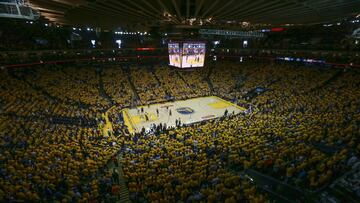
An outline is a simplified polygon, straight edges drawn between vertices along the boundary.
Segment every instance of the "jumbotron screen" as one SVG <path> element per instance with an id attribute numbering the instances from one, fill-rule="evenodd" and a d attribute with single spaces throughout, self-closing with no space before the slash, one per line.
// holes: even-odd
<path id="1" fill-rule="evenodd" d="M 169 58 L 169 65 L 177 67 L 181 67 L 181 61 L 179 43 L 170 43 L 168 44 Z"/>
<path id="2" fill-rule="evenodd" d="M 182 43 L 174 42 L 175 43 L 170 43 L 168 44 L 169 52 L 169 65 L 174 66 L 180 68 L 187 68 L 202 67 L 204 66 L 205 58 L 205 43 L 201 42 L 186 42 Z"/>

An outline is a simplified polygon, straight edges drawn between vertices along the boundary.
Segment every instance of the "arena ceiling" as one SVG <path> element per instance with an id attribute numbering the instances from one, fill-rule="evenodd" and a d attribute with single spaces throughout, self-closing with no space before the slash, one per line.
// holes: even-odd
<path id="1" fill-rule="evenodd" d="M 360 0 L 30 0 L 30 4 L 39 10 L 43 16 L 52 21 L 63 24 L 91 26 L 114 27 L 130 25 L 149 26 L 180 25 L 190 25 L 194 26 L 209 25 L 217 25 L 230 24 L 244 26 L 251 24 L 270 24 L 274 25 L 293 24 L 305 24 L 327 22 L 336 20 L 356 14 L 360 9 Z"/>

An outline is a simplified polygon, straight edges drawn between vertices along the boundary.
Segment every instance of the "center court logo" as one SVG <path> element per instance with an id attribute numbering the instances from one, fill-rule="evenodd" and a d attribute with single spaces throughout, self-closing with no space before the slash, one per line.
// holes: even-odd
<path id="1" fill-rule="evenodd" d="M 195 112 L 192 108 L 188 107 L 180 107 L 182 108 L 177 108 L 176 111 L 181 114 L 191 114 Z"/>

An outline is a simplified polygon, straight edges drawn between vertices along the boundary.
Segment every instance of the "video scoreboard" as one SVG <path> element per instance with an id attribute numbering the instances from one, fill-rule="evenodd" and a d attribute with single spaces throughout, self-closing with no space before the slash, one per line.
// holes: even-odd
<path id="1" fill-rule="evenodd" d="M 188 68 L 203 67 L 204 65 L 205 59 L 206 47 L 205 42 L 171 42 L 168 44 L 169 56 L 169 64 L 170 66 L 174 66 L 180 68 Z"/>

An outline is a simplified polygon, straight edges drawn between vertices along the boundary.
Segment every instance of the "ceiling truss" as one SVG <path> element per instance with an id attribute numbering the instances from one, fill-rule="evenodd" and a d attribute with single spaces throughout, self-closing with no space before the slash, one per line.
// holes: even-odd
<path id="1" fill-rule="evenodd" d="M 181 24 L 190 19 L 195 19 L 199 20 L 210 19 L 214 22 L 222 22 L 230 21 L 280 25 L 283 24 L 303 24 L 327 22 L 339 19 L 350 15 L 354 15 L 359 12 L 360 4 L 360 0 L 277 0 L 273 1 L 265 0 L 48 0 L 47 0 L 30 0 L 30 4 L 41 12 L 44 17 L 61 24 L 70 24 L 89 25 L 104 26 L 113 27 L 136 23 L 145 24 Z"/>

